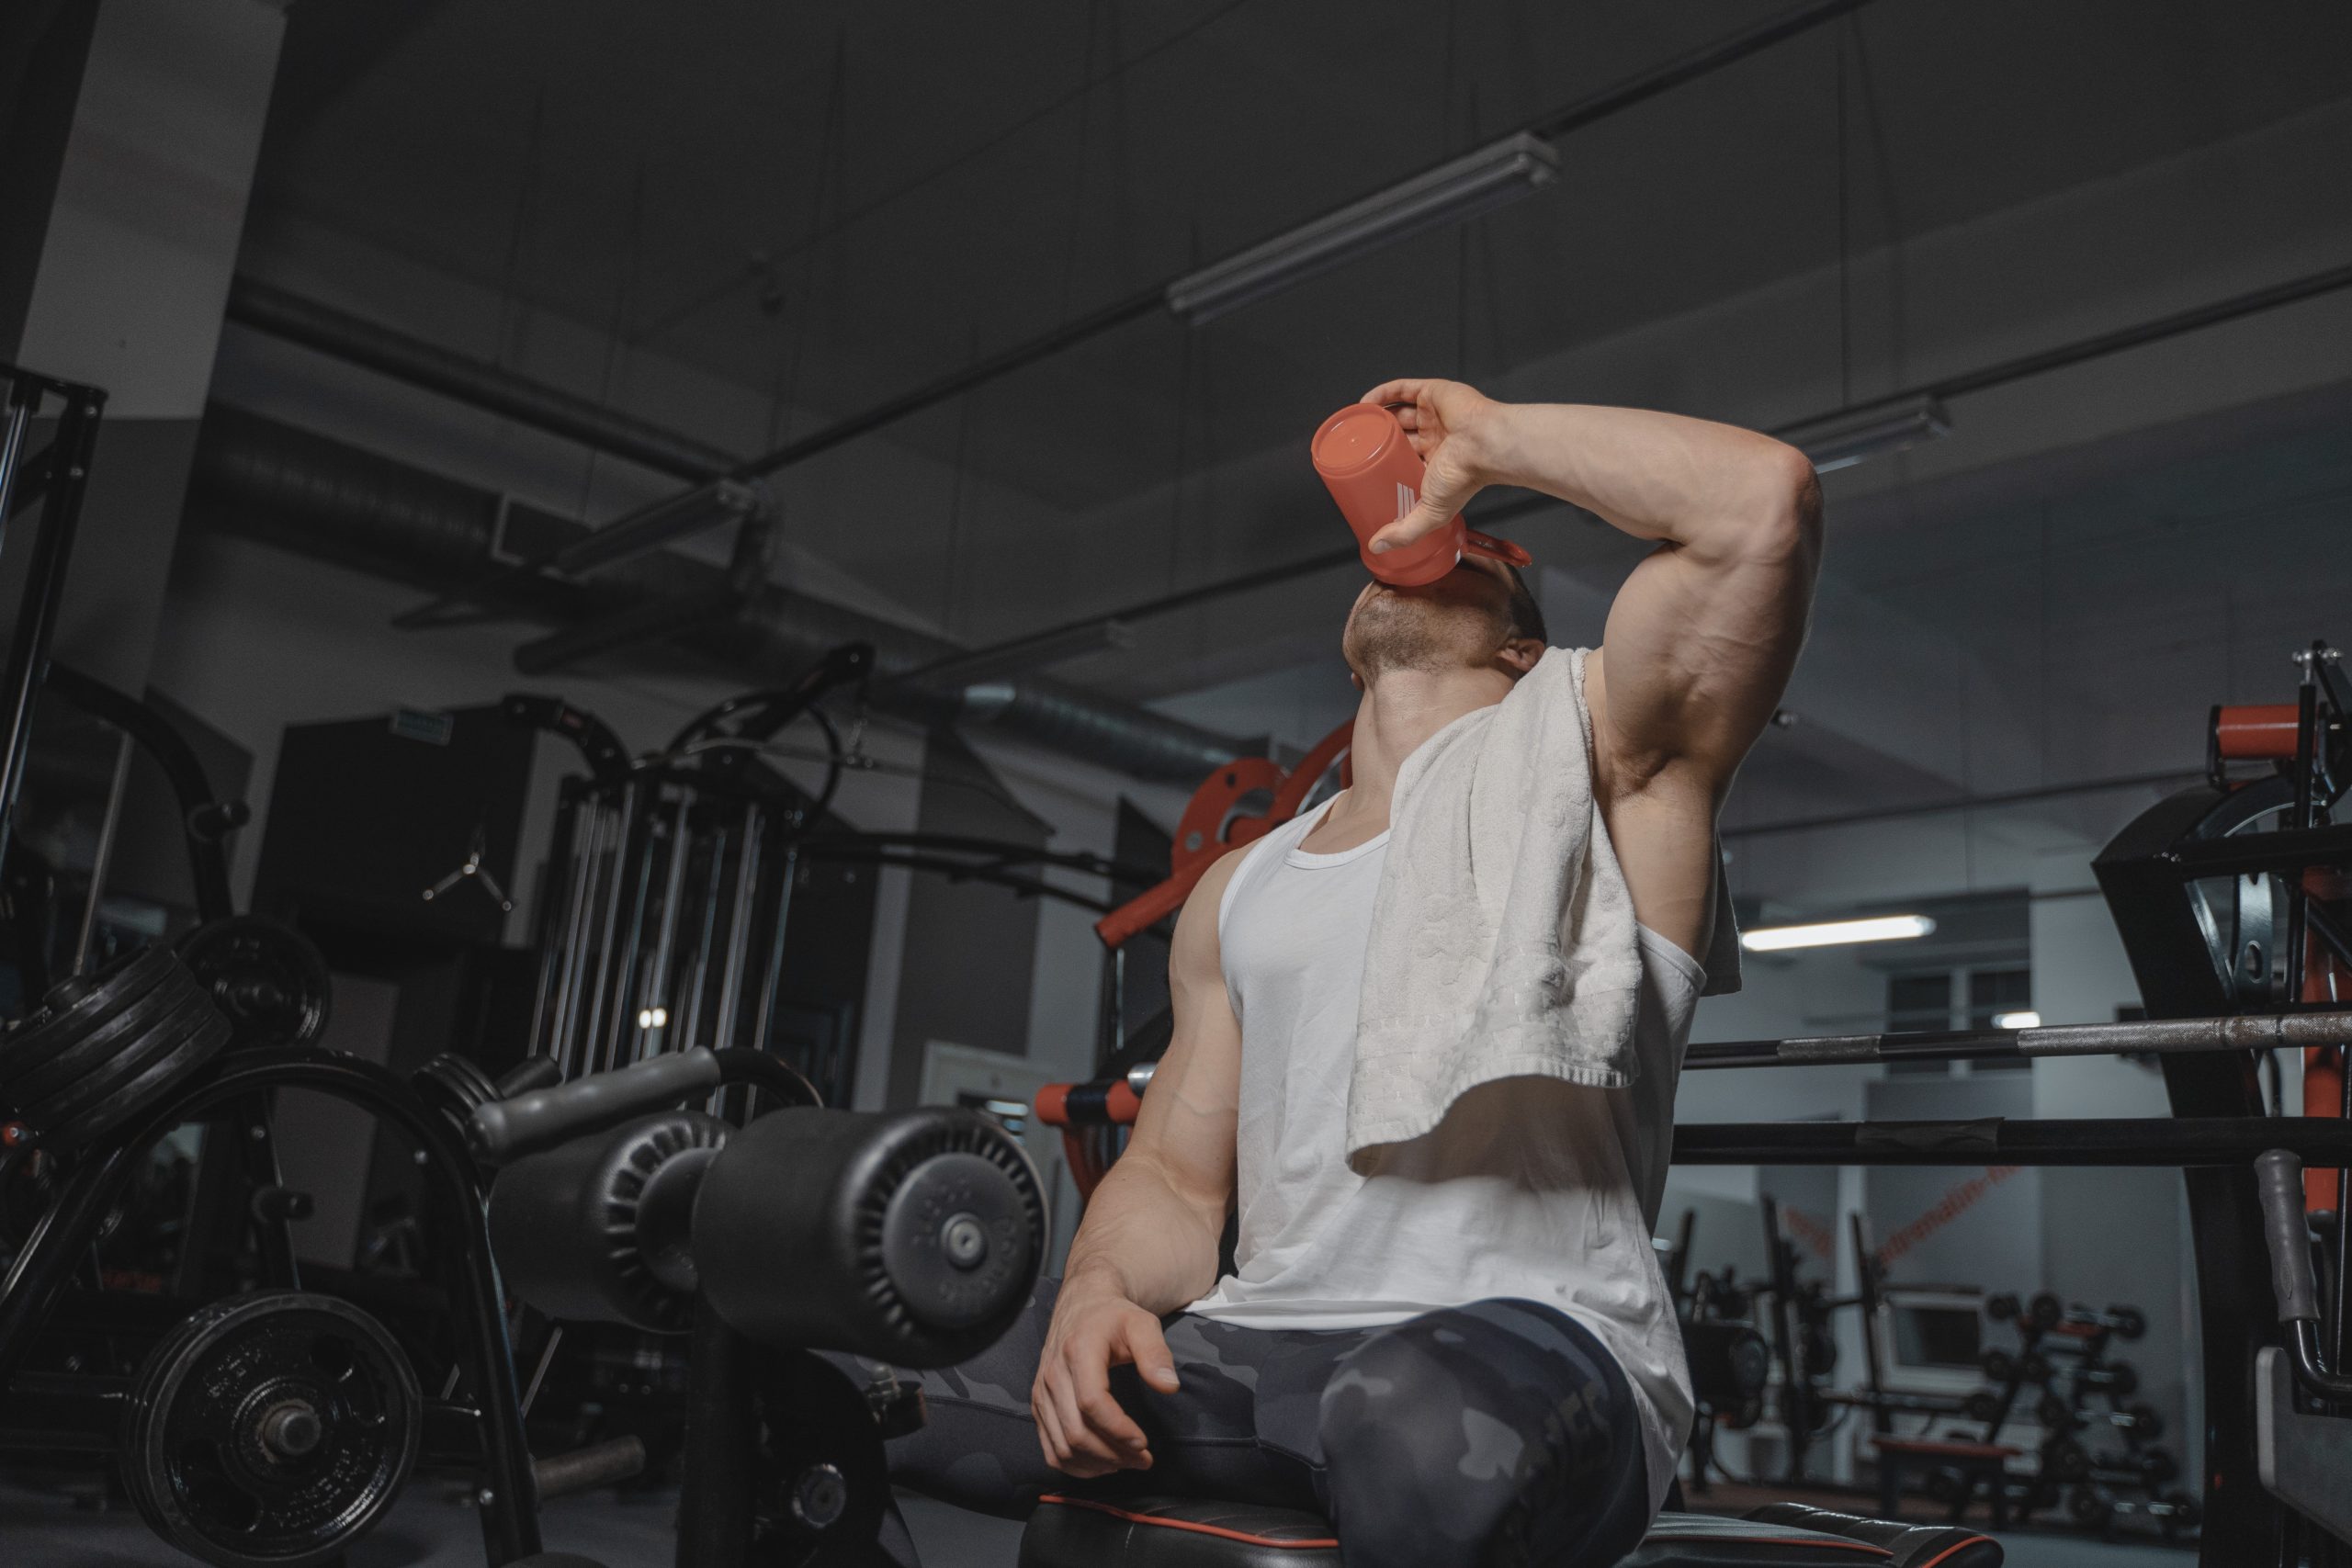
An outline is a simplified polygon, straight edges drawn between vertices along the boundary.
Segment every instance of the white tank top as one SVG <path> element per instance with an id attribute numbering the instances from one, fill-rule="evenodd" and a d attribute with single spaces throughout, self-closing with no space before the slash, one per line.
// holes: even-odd
<path id="1" fill-rule="evenodd" d="M 1317 855 L 1297 848 L 1322 809 L 1274 829 L 1242 859 L 1217 913 L 1224 977 L 1242 1034 L 1237 1179 L 1237 1269 L 1188 1311 L 1258 1328 L 1320 1329 L 1381 1326 L 1431 1310 L 1498 1296 L 1544 1302 L 1589 1328 L 1621 1362 L 1641 1404 L 1653 1510 L 1661 1504 L 1690 1428 L 1692 1397 L 1674 1311 L 1650 1240 L 1669 1157 L 1675 1079 L 1704 974 L 1688 953 L 1643 929 L 1644 983 L 1634 1043 L 1642 1071 L 1632 1089 L 1610 1090 L 1528 1077 L 1482 1086 L 1464 1095 L 1429 1135 L 1385 1148 L 1370 1172 L 1358 1174 L 1343 1156 L 1360 984 L 1387 833 L 1352 849 Z"/>

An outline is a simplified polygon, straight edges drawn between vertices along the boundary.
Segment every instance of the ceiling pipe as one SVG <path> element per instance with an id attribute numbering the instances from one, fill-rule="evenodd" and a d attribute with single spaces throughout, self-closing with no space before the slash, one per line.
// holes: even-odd
<path id="1" fill-rule="evenodd" d="M 217 402 L 208 409 L 188 491 L 191 524 L 431 589 L 480 579 L 495 567 L 501 533 L 526 529 L 548 543 L 564 529 L 583 536 L 587 528 L 453 479 Z M 731 615 L 712 616 L 675 639 L 762 686 L 788 682 L 828 649 L 856 639 L 875 645 L 877 669 L 869 697 L 876 709 L 923 726 L 984 725 L 995 733 L 1139 778 L 1190 787 L 1214 769 L 1261 748 L 1105 697 L 1034 677 L 969 686 L 924 678 L 920 671 L 963 651 L 945 640 L 769 582 L 745 595 Z M 490 608 L 560 626 L 713 592 L 726 584 L 722 570 L 668 552 L 634 558 L 626 571 L 569 581 L 536 578 L 502 587 Z"/>
<path id="2" fill-rule="evenodd" d="M 734 454 L 472 358 L 248 276 L 240 274 L 232 281 L 225 310 L 229 321 L 442 395 L 673 477 L 699 481 L 718 478 L 740 465 Z"/>

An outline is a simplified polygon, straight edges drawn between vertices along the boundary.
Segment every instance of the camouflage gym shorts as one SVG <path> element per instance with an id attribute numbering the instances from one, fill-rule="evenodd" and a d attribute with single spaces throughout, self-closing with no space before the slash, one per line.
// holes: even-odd
<path id="1" fill-rule="evenodd" d="M 1522 1300 L 1491 1299 L 1379 1328 L 1319 1331 L 1252 1329 L 1180 1314 L 1164 1321 L 1181 1386 L 1173 1395 L 1151 1392 L 1129 1367 L 1113 1371 L 1112 1392 L 1149 1437 L 1154 1469 L 1079 1483 L 1045 1463 L 1028 1401 L 1059 1281 L 1042 1279 L 1024 1314 L 989 1351 L 951 1369 L 899 1374 L 923 1387 L 930 1416 L 924 1427 L 888 1445 L 893 1481 L 918 1492 L 990 1515 L 1023 1517 L 1043 1492 L 1185 1494 L 1317 1511 L 1335 1523 L 1347 1568 L 1471 1568 L 1471 1564 L 1566 1563 L 1601 1568 L 1634 1547 L 1648 1523 L 1648 1486 L 1636 1406 L 1622 1369 L 1589 1332 L 1555 1310 Z M 912 1547 L 898 1519 L 884 1527 L 889 1556 L 914 1568 Z"/>

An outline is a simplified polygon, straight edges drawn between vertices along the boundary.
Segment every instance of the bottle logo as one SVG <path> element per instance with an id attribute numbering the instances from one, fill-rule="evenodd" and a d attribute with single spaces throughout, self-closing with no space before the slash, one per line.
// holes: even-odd
<path id="1" fill-rule="evenodd" d="M 1418 492 L 1411 487 L 1400 481 L 1395 484 L 1397 509 L 1396 517 L 1400 520 L 1410 513 L 1418 504 Z"/>

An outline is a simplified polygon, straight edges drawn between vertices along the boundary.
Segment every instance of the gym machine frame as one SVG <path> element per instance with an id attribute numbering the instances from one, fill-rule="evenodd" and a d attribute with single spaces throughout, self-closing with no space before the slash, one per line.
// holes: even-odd
<path id="1" fill-rule="evenodd" d="M 7 705 L 5 738 L 0 739 L 0 872 L 4 872 L 15 810 L 29 755 L 34 705 L 47 666 L 88 473 L 107 394 L 97 388 L 57 379 L 0 363 L 0 380 L 6 388 L 5 407 L 0 409 L 0 531 L 14 523 L 17 513 L 39 500 L 40 508 L 0 690 Z M 30 426 L 53 400 L 62 405 L 50 445 L 28 457 L 24 449 Z"/>
<path id="2" fill-rule="evenodd" d="M 540 966 L 529 1050 L 553 1057 L 567 1080 L 697 1045 L 767 1050 L 773 1034 L 797 873 L 803 860 L 896 866 L 1001 886 L 1020 897 L 1047 897 L 1103 914 L 1107 904 L 1020 869 L 1053 865 L 1093 875 L 1143 881 L 1150 875 L 1091 854 L 956 835 L 851 832 L 827 818 L 831 801 L 852 756 L 819 701 L 831 692 L 865 682 L 874 665 L 871 645 L 851 642 L 829 651 L 790 685 L 733 696 L 688 722 L 662 750 L 633 759 L 606 725 L 553 698 L 516 694 L 503 702 L 509 719 L 562 737 L 579 747 L 589 773 L 563 780 L 534 937 Z M 812 795 L 765 765 L 775 736 L 804 716 L 824 736 L 826 777 Z M 852 1063 L 805 1064 L 836 1100 L 845 1093 Z"/>
<path id="3" fill-rule="evenodd" d="M 307 1051 L 236 1051 L 218 1057 L 127 1130 L 87 1154 L 69 1175 L 0 1286 L 0 1383 L 11 1431 L 38 1430 L 61 1451 L 113 1452 L 130 1389 L 125 1378 L 20 1371 L 37 1335 L 151 1147 L 174 1127 L 232 1106 L 257 1106 L 270 1090 L 296 1088 L 330 1095 L 399 1128 L 413 1141 L 430 1178 L 447 1196 L 446 1265 L 459 1328 L 460 1359 L 472 1404 L 428 1399 L 424 1413 L 424 1449 L 439 1461 L 480 1466 L 475 1494 L 488 1560 L 494 1568 L 541 1550 L 537 1511 L 539 1490 L 525 1435 L 502 1293 L 490 1249 L 480 1176 L 454 1124 L 424 1105 L 408 1086 L 384 1067 L 342 1055 Z M 299 1290 L 299 1276 L 282 1219 L 258 1218 L 266 1286 Z"/>

